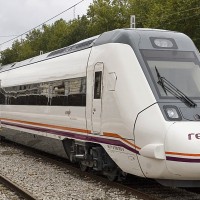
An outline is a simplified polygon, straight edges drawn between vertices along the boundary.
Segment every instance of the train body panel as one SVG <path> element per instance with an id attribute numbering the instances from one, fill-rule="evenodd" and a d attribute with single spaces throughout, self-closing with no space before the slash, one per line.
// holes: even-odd
<path id="1" fill-rule="evenodd" d="M 86 108 L 83 106 L 59 106 L 35 105 L 31 106 L 23 105 L 0 105 L 1 110 L 0 114 L 1 118 L 1 125 L 3 129 L 1 135 L 9 139 L 41 150 L 59 155 L 63 157 L 67 157 L 66 152 L 64 155 L 64 149 L 62 145 L 62 140 L 67 137 L 61 132 L 63 130 L 75 133 L 77 130 L 84 135 L 87 135 L 85 112 Z M 75 79 L 81 77 L 86 77 L 86 70 L 89 54 L 91 49 L 87 49 L 83 51 L 52 59 L 45 61 L 37 62 L 31 65 L 31 64 L 24 67 L 20 67 L 9 71 L 6 71 L 0 74 L 1 83 L 1 87 L 6 87 L 18 85 L 28 85 L 36 83 L 41 83 L 43 84 L 51 82 L 55 80 Z M 23 134 L 27 136 L 23 139 Z M 61 148 L 54 148 L 59 146 Z M 5 128 L 8 128 L 8 132 Z M 24 134 L 28 132 L 30 134 Z M 44 145 L 46 143 L 49 145 Z"/>
<path id="2" fill-rule="evenodd" d="M 65 150 L 63 146 L 63 142 L 57 137 L 48 137 L 46 133 L 42 132 L 37 132 L 25 129 L 14 127 L 16 128 L 11 127 L 9 128 L 8 126 L 2 130 L 0 135 L 8 140 L 13 141 L 20 144 L 28 146 L 32 148 L 36 149 L 59 156 L 64 158 L 68 158 L 68 157 Z"/>
<path id="3" fill-rule="evenodd" d="M 59 57 L 57 57 L 43 61 L 39 61 L 35 63 L 21 67 L 15 68 L 12 70 L 6 71 L 1 73 L 1 87 L 6 87 L 18 85 L 23 85 L 31 83 L 38 83 L 50 81 L 55 80 L 59 80 L 86 76 L 86 71 L 87 63 L 90 52 L 91 49 L 87 49 L 82 51 L 69 54 Z M 3 78 L 3 73 L 7 73 L 7 78 Z"/>
<path id="4" fill-rule="evenodd" d="M 173 124 L 169 129 L 166 136 L 165 142 L 166 160 L 167 160 L 166 165 L 170 173 L 175 177 L 172 178 L 179 180 L 179 179 L 186 180 L 199 180 L 200 155 L 199 153 L 200 151 L 199 130 L 199 126 L 198 122 L 188 122 L 184 123 L 182 122 L 178 122 L 174 124 Z"/>
<path id="5" fill-rule="evenodd" d="M 149 86 L 146 80 L 143 72 L 139 65 L 136 57 L 130 46 L 123 44 L 105 44 L 107 45 L 98 46 L 93 49 L 90 57 L 88 69 L 88 84 L 88 88 L 91 84 L 91 93 L 87 95 L 88 99 L 92 99 L 93 93 L 93 78 L 91 81 L 89 77 L 93 77 L 93 70 L 96 63 L 103 63 L 104 67 L 103 76 L 102 109 L 101 126 L 101 133 L 106 132 L 120 133 L 123 138 L 132 139 L 134 138 L 133 133 L 134 123 L 138 113 L 147 107 L 155 102 L 152 92 L 149 90 Z M 91 108 L 89 108 L 88 112 L 87 120 L 88 118 L 88 125 L 91 120 L 90 116 L 92 112 Z M 114 88 L 109 89 L 111 84 L 114 84 Z M 139 86 L 140 88 L 140 92 L 137 92 Z M 91 103 L 93 102 L 88 102 L 88 106 Z M 134 93 L 130 92 L 132 91 L 137 91 Z M 142 101 L 137 100 L 142 98 Z"/>
<path id="6" fill-rule="evenodd" d="M 85 109 L 86 108 L 78 107 L 62 107 L 50 106 L 52 107 L 36 106 L 31 108 L 30 106 L 19 106 L 7 105 L 9 106 L 4 106 L 2 109 L 1 115 L 1 119 L 5 121 L 16 123 L 24 122 L 24 124 L 30 124 L 37 125 L 37 123 L 44 127 L 49 125 L 50 126 L 70 127 L 74 127 L 78 129 L 81 129 L 86 130 Z M 67 109 L 71 111 L 70 115 L 67 115 L 66 113 Z M 1 126 L 4 126 L 3 122 Z"/>
<path id="7" fill-rule="evenodd" d="M 122 170 L 126 172 L 143 176 L 135 153 L 137 150 L 135 145 L 133 132 L 135 120 L 139 112 L 150 105 L 155 102 L 152 92 L 149 90 L 149 86 L 142 70 L 139 66 L 136 56 L 132 50 L 131 47 L 125 44 L 103 44 L 105 45 L 98 46 L 92 49 L 88 65 L 88 82 L 87 85 L 93 86 L 93 79 L 89 77 L 94 77 L 94 69 L 97 63 L 102 63 L 104 67 L 102 79 L 103 80 L 102 89 L 102 97 L 99 101 L 101 101 L 101 129 L 99 133 L 95 132 L 95 134 L 98 134 L 114 139 L 123 143 L 122 145 L 127 145 L 127 148 L 132 148 L 131 152 L 125 148 L 116 148 L 115 143 L 106 145 L 104 145 L 105 150 Z M 90 107 L 87 107 L 87 124 L 93 121 L 91 113 L 92 113 L 94 108 Z M 93 87 L 91 87 L 91 93 L 87 94 L 88 100 L 89 101 L 87 105 L 92 104 L 99 99 L 92 99 L 93 95 Z M 139 86 L 141 91 L 133 93 L 130 91 L 137 91 Z M 125 162 L 120 162 L 122 158 Z M 127 165 L 129 162 L 132 164 Z M 138 99 L 144 99 L 141 101 Z"/>
<path id="8" fill-rule="evenodd" d="M 111 179 L 130 173 L 139 176 L 165 181 L 174 186 L 181 185 L 179 181 L 183 181 L 184 185 L 193 185 L 197 183 L 187 181 L 199 181 L 199 159 L 200 151 L 199 147 L 200 135 L 199 130 L 200 108 L 200 89 L 199 85 L 200 73 L 200 56 L 191 40 L 183 34 L 169 31 L 141 29 L 125 29 L 111 31 L 59 50 L 54 51 L 32 59 L 4 66 L 0 70 L 0 114 L 2 130 L 0 136 L 50 153 L 69 158 L 71 162 L 76 162 L 80 164 L 82 170 L 89 168 L 102 172 Z"/>
<path id="9" fill-rule="evenodd" d="M 161 113 L 160 114 L 160 109 L 158 105 L 157 104 L 153 104 L 152 106 L 148 108 L 138 115 L 134 132 L 135 132 L 135 137 L 136 145 L 137 143 L 139 149 L 138 158 L 143 172 L 146 177 L 161 178 L 166 176 L 166 172 L 168 171 L 166 165 L 165 144 L 165 140 L 166 134 L 169 128 L 173 123 L 171 122 L 166 123 Z"/>

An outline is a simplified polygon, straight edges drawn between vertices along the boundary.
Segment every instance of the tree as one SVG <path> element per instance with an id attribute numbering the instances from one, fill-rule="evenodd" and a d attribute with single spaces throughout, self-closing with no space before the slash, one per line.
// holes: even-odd
<path id="1" fill-rule="evenodd" d="M 94 0 L 92 5 L 90 5 L 86 16 L 67 22 L 61 19 L 50 25 L 43 25 L 41 29 L 34 30 L 27 34 L 25 39 L 13 43 L 12 47 L 1 52 L 1 57 L 0 61 L 4 64 L 19 61 L 38 55 L 40 51 L 47 52 L 70 45 L 86 38 L 103 33 L 103 32 L 121 28 L 128 28 L 130 25 L 130 15 L 136 15 L 136 26 L 142 28 L 155 28 L 172 30 L 182 32 L 190 36 L 200 50 L 200 39 L 199 35 L 200 29 L 200 24 L 199 20 L 200 12 L 200 4 L 199 0 L 165 0 L 167 1 L 159 0 Z"/>
<path id="2" fill-rule="evenodd" d="M 13 43 L 11 48 L 8 48 L 2 52 L 1 53 L 1 61 L 0 61 L 3 65 L 16 62 L 18 61 L 19 53 L 20 45 L 21 45 L 19 41 L 18 40 Z"/>
<path id="3" fill-rule="evenodd" d="M 86 16 L 82 16 L 81 18 L 75 19 L 74 20 L 69 22 L 68 25 L 68 32 L 64 37 L 62 42 L 62 46 L 67 46 L 73 44 L 89 37 L 93 36 L 93 34 L 88 31 L 88 26 L 89 22 Z"/>
<path id="4" fill-rule="evenodd" d="M 136 0 L 130 0 L 132 5 L 135 9 L 137 21 L 141 22 L 143 27 L 156 28 L 182 32 L 188 35 L 195 43 L 200 50 L 200 36 L 199 38 L 200 24 L 199 20 L 200 12 L 200 2 L 197 0 L 169 0 L 165 1 L 161 0 L 148 0 L 150 1 L 142 0 L 144 1 Z M 143 17 L 140 13 L 144 13 Z M 138 7 L 135 5 L 138 4 Z"/>
<path id="5" fill-rule="evenodd" d="M 40 49 L 44 51 L 44 52 L 48 52 L 59 48 L 63 47 L 63 41 L 65 37 L 68 33 L 69 31 L 69 27 L 67 23 L 67 22 L 62 19 L 59 20 L 54 23 L 55 24 L 49 25 L 44 25 L 43 28 L 43 32 L 42 37 L 40 43 Z"/>
<path id="6" fill-rule="evenodd" d="M 93 4 L 89 7 L 87 14 L 87 16 L 90 22 L 89 25 L 89 31 L 92 35 L 96 35 L 101 33 L 107 31 L 119 28 L 126 27 L 130 20 L 129 19 L 130 17 L 127 11 L 128 5 L 129 7 L 129 1 L 127 0 L 112 0 L 114 1 L 106 0 L 94 0 Z"/>

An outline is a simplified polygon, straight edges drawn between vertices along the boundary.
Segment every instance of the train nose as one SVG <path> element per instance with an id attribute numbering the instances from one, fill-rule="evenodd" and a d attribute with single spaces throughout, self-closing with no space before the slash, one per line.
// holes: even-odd
<path id="1" fill-rule="evenodd" d="M 165 143 L 166 164 L 169 171 L 172 174 L 178 179 L 187 180 L 200 180 L 200 122 L 177 122 L 170 127 L 166 136 Z"/>

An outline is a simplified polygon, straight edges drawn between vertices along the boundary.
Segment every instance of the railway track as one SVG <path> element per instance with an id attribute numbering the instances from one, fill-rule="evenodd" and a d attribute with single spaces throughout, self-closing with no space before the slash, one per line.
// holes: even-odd
<path id="1" fill-rule="evenodd" d="M 96 182 L 101 182 L 102 185 L 106 185 L 107 191 L 112 191 L 112 187 L 130 196 L 135 196 L 135 199 L 150 200 L 174 200 L 178 199 L 189 200 L 193 200 L 200 199 L 200 194 L 183 189 L 175 188 L 170 188 L 162 186 L 156 182 L 152 180 L 135 177 L 130 177 L 128 181 L 124 183 L 118 182 L 111 182 L 96 173 L 86 172 L 81 172 L 77 165 L 74 165 L 68 162 L 68 160 L 64 159 L 35 150 L 24 146 L 9 142 L 6 142 L 5 145 L 13 145 L 20 149 L 24 151 L 24 154 L 27 154 L 31 156 L 39 157 L 42 161 L 50 163 L 57 166 L 68 170 L 72 173 L 78 175 L 82 179 L 89 180 L 93 180 Z M 24 198 L 26 199 L 37 199 L 30 195 L 30 198 L 28 196 Z"/>
<path id="2" fill-rule="evenodd" d="M 18 144 L 8 141 L 4 141 L 0 143 L 3 145 L 13 146 L 20 150 L 24 151 L 23 155 L 28 155 L 36 157 L 38 157 L 45 162 L 47 162 L 62 168 L 69 170 L 74 174 L 78 175 L 82 179 L 89 180 L 93 180 L 98 183 L 100 182 L 102 185 L 106 186 L 106 190 L 112 192 L 113 187 L 114 188 L 120 192 L 121 191 L 129 196 L 134 196 L 136 200 L 137 199 L 144 200 L 157 200 L 157 198 L 138 190 L 130 187 L 127 185 L 122 184 L 118 182 L 111 182 L 106 178 L 102 176 L 97 173 L 86 172 L 82 172 L 78 166 L 69 162 L 68 160 L 43 152 Z M 24 191 L 23 197 L 26 199 L 37 199 L 28 192 Z M 20 186 L 19 193 L 20 194 L 21 193 Z M 18 186 L 14 184 L 14 186 L 12 187 Z M 16 191 L 15 187 L 13 190 Z M 27 196 L 24 195 L 28 194 L 27 195 Z M 129 199 L 128 196 L 127 199 Z"/>
<path id="3" fill-rule="evenodd" d="M 19 199 L 32 200 L 37 200 L 37 198 L 33 196 L 33 195 L 28 192 L 30 191 L 28 191 L 15 183 L 11 180 L 6 177 L 0 173 L 0 183 L 1 183 L 6 187 L 10 189 L 12 191 L 19 197 L 21 198 Z"/>
<path id="4" fill-rule="evenodd" d="M 33 152 L 31 148 L 25 147 L 20 145 L 23 149 L 25 148 L 27 152 L 31 154 L 32 155 L 38 156 L 45 160 L 54 164 L 55 164 L 60 167 L 65 168 L 72 170 L 77 174 L 81 177 L 87 179 L 92 179 L 98 182 L 100 182 L 107 186 L 108 188 L 108 190 L 114 187 L 115 188 L 119 190 L 123 190 L 128 194 L 130 194 L 134 196 L 138 199 L 143 200 L 158 200 L 158 199 L 150 195 L 136 189 L 132 188 L 127 185 L 122 184 L 118 182 L 110 182 L 107 178 L 103 177 L 97 173 L 92 173 L 89 171 L 82 172 L 78 166 L 69 162 L 68 160 L 60 158 L 56 156 L 45 153 L 37 150 Z"/>
<path id="5" fill-rule="evenodd" d="M 126 191 L 127 194 L 131 194 L 137 197 L 137 199 L 148 200 L 179 200 L 181 196 L 181 200 L 199 200 L 200 198 L 200 192 L 194 192 L 199 190 L 190 190 L 178 188 L 172 188 L 163 186 L 151 179 L 142 178 L 134 176 L 130 176 L 128 180 L 129 181 L 119 182 L 111 182 L 106 178 L 102 176 L 97 173 L 91 173 L 90 171 L 82 172 L 78 166 L 70 163 L 68 160 L 60 158 L 56 156 L 45 153 L 44 152 L 36 151 L 33 152 L 30 148 L 22 146 L 22 148 L 26 148 L 29 153 L 34 154 L 37 156 L 41 156 L 43 159 L 48 161 L 54 163 L 59 166 L 65 168 L 75 171 L 76 174 L 78 174 L 83 177 L 87 176 L 89 179 L 93 179 L 97 181 L 99 181 L 111 188 L 113 187 L 122 190 Z"/>

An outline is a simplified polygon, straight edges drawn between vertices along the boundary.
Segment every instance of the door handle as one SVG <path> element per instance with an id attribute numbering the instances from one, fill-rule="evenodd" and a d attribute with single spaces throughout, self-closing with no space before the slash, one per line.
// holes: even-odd
<path id="1" fill-rule="evenodd" d="M 93 108 L 93 115 L 96 111 L 96 108 Z"/>

